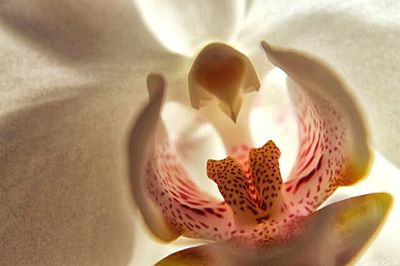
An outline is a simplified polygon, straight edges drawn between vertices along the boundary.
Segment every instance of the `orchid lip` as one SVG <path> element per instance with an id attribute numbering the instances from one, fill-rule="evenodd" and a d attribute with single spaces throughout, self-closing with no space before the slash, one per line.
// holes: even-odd
<path id="1" fill-rule="evenodd" d="M 206 195 L 193 183 L 178 157 L 176 148 L 169 138 L 160 115 L 165 84 L 160 75 L 149 75 L 150 104 L 137 121 L 143 124 L 136 127 L 141 139 L 140 145 L 131 145 L 131 153 L 138 156 L 131 157 L 132 167 L 131 183 L 137 197 L 136 201 L 153 233 L 163 240 L 170 240 L 181 235 L 194 238 L 214 240 L 226 240 L 239 237 L 261 246 L 269 245 L 289 238 L 298 230 L 297 220 L 315 212 L 319 205 L 341 185 L 349 185 L 362 178 L 368 169 L 369 153 L 365 127 L 354 102 L 346 92 L 344 84 L 323 64 L 315 59 L 299 53 L 264 45 L 265 50 L 271 61 L 287 73 L 289 91 L 299 123 L 299 150 L 298 157 L 288 181 L 283 183 L 279 171 L 279 161 L 280 151 L 271 140 L 260 148 L 250 149 L 253 145 L 242 133 L 248 130 L 243 108 L 236 123 L 220 120 L 212 123 L 223 138 L 228 152 L 234 145 L 245 146 L 250 152 L 243 158 L 234 158 L 234 153 L 223 160 L 209 160 L 207 164 L 207 176 L 215 181 L 223 197 L 222 201 Z M 194 62 L 189 75 L 189 90 L 193 107 L 197 109 L 212 101 L 234 107 L 235 101 L 241 100 L 242 94 L 259 87 L 258 79 L 248 78 L 252 68 L 244 67 L 250 60 L 224 44 L 211 44 L 202 51 Z M 217 118 L 219 113 L 210 113 L 209 119 Z M 240 77 L 229 78 L 232 73 Z M 250 87 L 242 86 L 250 81 Z M 246 129 L 237 133 L 234 129 Z M 144 152 L 137 147 L 146 147 Z M 169 229 L 171 234 L 162 233 Z M 309 77 L 307 73 L 318 75 Z M 141 152 L 142 158 L 137 158 Z"/>

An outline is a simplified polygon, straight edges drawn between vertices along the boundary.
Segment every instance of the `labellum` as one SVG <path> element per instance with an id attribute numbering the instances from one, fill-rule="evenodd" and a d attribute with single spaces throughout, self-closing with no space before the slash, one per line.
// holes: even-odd
<path id="1" fill-rule="evenodd" d="M 266 140 L 262 147 L 250 147 L 251 142 L 246 135 L 236 134 L 230 135 L 226 127 L 213 123 L 221 134 L 229 154 L 225 159 L 211 159 L 204 163 L 208 177 L 216 183 L 224 201 L 219 200 L 201 191 L 192 181 L 177 155 L 177 148 L 169 139 L 160 116 L 165 90 L 165 82 L 161 75 L 151 74 L 148 78 L 150 101 L 138 118 L 131 134 L 129 151 L 131 187 L 136 202 L 150 230 L 160 239 L 170 241 L 180 236 L 217 241 L 209 246 L 195 248 L 172 255 L 161 262 L 166 264 L 193 258 L 198 264 L 219 265 L 222 260 L 229 265 L 237 247 L 248 249 L 254 263 L 283 262 L 285 252 L 289 252 L 305 264 L 312 263 L 312 249 L 317 247 L 321 241 L 332 241 L 333 247 L 327 244 L 321 254 L 325 254 L 328 261 L 349 262 L 360 250 L 382 222 L 391 204 L 391 198 L 386 194 L 373 194 L 348 200 L 317 211 L 318 207 L 340 186 L 352 185 L 365 176 L 368 171 L 371 157 L 365 125 L 356 105 L 348 93 L 345 84 L 326 66 L 314 58 L 299 52 L 275 48 L 264 42 L 262 46 L 269 60 L 288 75 L 287 84 L 299 124 L 299 139 L 300 147 L 296 162 L 287 181 L 283 183 L 279 167 L 279 159 L 281 152 L 273 140 Z M 246 56 L 226 44 L 214 43 L 206 46 L 195 59 L 188 77 L 188 85 L 192 107 L 200 109 L 208 105 L 217 104 L 222 112 L 235 123 L 241 111 L 244 94 L 259 90 L 260 84 L 255 70 Z M 235 258 L 243 264 L 248 256 L 235 254 Z M 216 113 L 208 113 L 207 117 L 212 122 Z M 305 243 L 304 247 L 310 249 L 303 252 L 298 243 Z M 324 258 L 317 257 L 314 262 L 322 262 Z M 360 224 L 358 230 L 353 229 Z M 349 237 L 355 238 L 353 243 Z"/>

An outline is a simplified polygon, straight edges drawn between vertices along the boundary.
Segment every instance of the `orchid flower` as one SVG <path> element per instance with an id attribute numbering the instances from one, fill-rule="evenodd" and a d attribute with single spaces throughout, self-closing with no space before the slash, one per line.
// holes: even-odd
<path id="1" fill-rule="evenodd" d="M 202 116 L 215 112 L 203 107 L 198 111 L 191 110 L 187 83 L 188 73 L 196 56 L 205 45 L 212 42 L 227 43 L 248 57 L 260 79 L 261 88 L 257 95 L 273 91 L 267 81 L 283 74 L 267 61 L 259 44 L 261 40 L 266 40 L 279 51 L 283 47 L 311 55 L 345 80 L 352 99 L 360 103 L 369 126 L 372 146 L 382 154 L 374 152 L 378 163 L 372 164 L 371 176 L 347 190 L 339 188 L 328 200 L 333 201 L 369 192 L 386 191 L 398 197 L 398 169 L 390 163 L 398 165 L 398 95 L 396 91 L 399 71 L 398 42 L 398 7 L 395 3 L 353 2 L 324 2 L 307 1 L 300 3 L 253 1 L 224 1 L 217 4 L 213 1 L 190 2 L 166 1 L 81 1 L 77 2 L 40 0 L 35 2 L 20 0 L 0 2 L 0 77 L 1 90 L 0 119 L 0 265 L 34 264 L 39 265 L 71 264 L 76 265 L 100 264 L 115 265 L 146 265 L 158 261 L 175 249 L 198 243 L 182 237 L 173 244 L 161 244 L 151 238 L 153 234 L 143 227 L 139 212 L 133 212 L 128 182 L 126 148 L 133 117 L 137 118 L 143 104 L 148 101 L 145 84 L 148 73 L 162 73 L 168 85 L 162 117 L 170 137 L 168 117 L 176 106 L 190 114 L 200 112 Z M 315 234 L 323 233 L 332 221 L 339 219 L 346 205 L 352 210 L 348 215 L 356 213 L 370 215 L 360 229 L 375 228 L 387 205 L 388 198 L 382 194 L 372 194 L 327 207 L 305 216 L 304 223 L 324 221 Z M 205 131 L 195 136 L 191 132 L 200 132 L 190 128 L 180 146 L 185 152 L 187 136 L 193 137 L 188 154 L 201 156 L 204 160 L 198 160 L 193 156 L 183 165 L 192 178 L 205 175 L 205 159 L 222 159 L 223 149 L 216 152 L 209 147 L 222 147 L 219 138 L 203 137 L 215 129 L 204 124 Z M 366 255 L 374 260 L 388 258 L 397 252 L 400 240 L 393 235 L 397 216 L 391 215 L 387 224 Z M 252 134 L 260 136 L 253 147 L 258 148 L 267 142 L 255 115 L 274 105 L 270 100 L 267 106 L 264 97 L 255 112 L 247 112 L 249 100 L 256 93 L 244 94 L 236 125 L 241 125 L 241 115 L 250 120 L 252 128 L 245 140 L 256 140 Z M 271 138 L 282 151 L 279 163 L 284 177 L 288 176 L 290 161 L 285 158 L 293 152 L 285 147 L 297 144 L 283 141 Z M 299 248 L 288 243 L 265 256 L 274 259 L 271 254 L 291 254 Z M 231 243 L 219 240 L 211 247 L 219 247 L 221 256 L 235 250 Z M 311 233 L 298 234 L 301 243 L 313 245 L 305 236 L 315 239 Z M 356 249 L 364 244 L 366 238 L 358 238 Z M 372 212 L 356 211 L 366 209 L 361 206 L 374 206 Z M 229 142 L 229 134 L 220 134 L 225 142 Z M 398 215 L 399 205 L 395 204 L 392 213 Z M 347 225 L 359 224 L 355 215 L 353 222 Z M 153 221 L 163 224 L 164 217 Z M 188 120 L 174 120 L 189 125 Z M 220 118 L 228 117 L 219 110 Z M 296 130 L 286 130 L 291 134 L 296 134 Z M 336 230 L 331 236 L 340 236 Z"/>

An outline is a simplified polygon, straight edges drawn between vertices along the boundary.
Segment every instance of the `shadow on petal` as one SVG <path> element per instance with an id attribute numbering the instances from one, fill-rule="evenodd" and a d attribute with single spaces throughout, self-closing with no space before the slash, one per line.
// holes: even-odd
<path id="1" fill-rule="evenodd" d="M 143 25 L 132 2 L 127 0 L 107 1 L 102 0 L 73 2 L 69 1 L 57 1 L 43 0 L 32 2 L 24 0 L 4 1 L 0 4 L 0 20 L 6 24 L 15 34 L 39 48 L 53 55 L 60 57 L 68 62 L 81 62 L 103 58 L 112 57 L 121 59 L 140 57 L 145 51 L 154 50 L 162 50 L 160 45 L 148 32 Z"/>
<path id="2" fill-rule="evenodd" d="M 0 160 L 0 237 L 0 265 L 83 265 L 94 264 L 123 265 L 128 263 L 132 255 L 133 245 L 133 220 L 131 214 L 124 178 L 122 139 L 125 122 L 123 103 L 116 104 L 110 101 L 110 93 L 106 97 L 92 86 L 88 85 L 81 88 L 64 87 L 63 90 L 78 90 L 82 92 L 72 97 L 21 109 L 3 116 L 0 125 L 0 141 L 1 145 Z"/>

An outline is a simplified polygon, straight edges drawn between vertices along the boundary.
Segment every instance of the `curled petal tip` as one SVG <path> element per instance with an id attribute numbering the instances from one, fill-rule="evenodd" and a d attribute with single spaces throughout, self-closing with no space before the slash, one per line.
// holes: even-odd
<path id="1" fill-rule="evenodd" d="M 270 45 L 266 41 L 262 41 L 261 44 L 261 45 L 264 49 L 268 51 L 272 49 Z"/>
<path id="2" fill-rule="evenodd" d="M 276 59 L 274 55 L 278 50 L 279 53 L 279 49 L 277 49 L 272 46 L 267 42 L 262 40 L 261 45 L 264 50 L 265 54 L 268 59 L 269 62 L 275 65 L 280 68 L 284 71 L 286 72 L 285 69 L 280 67 L 280 64 Z"/>
<path id="3" fill-rule="evenodd" d="M 382 192 L 383 193 L 378 193 L 374 194 L 376 199 L 376 201 L 380 207 L 381 206 L 384 209 L 389 210 L 392 208 L 394 201 L 394 199 L 392 195 L 391 194 Z"/>
<path id="4" fill-rule="evenodd" d="M 147 87 L 149 94 L 150 100 L 154 99 L 154 96 L 160 93 L 164 90 L 165 84 L 164 78 L 160 74 L 150 73 L 147 77 Z"/>
<path id="5" fill-rule="evenodd" d="M 206 46 L 199 54 L 195 60 L 189 74 L 189 88 L 191 103 L 192 107 L 198 109 L 209 104 L 211 102 L 216 100 L 223 112 L 227 114 L 235 122 L 241 107 L 241 100 L 242 94 L 254 91 L 258 91 L 260 84 L 256 73 L 250 61 L 246 56 L 229 46 L 221 43 L 213 43 Z"/>
<path id="6" fill-rule="evenodd" d="M 269 55 L 273 50 L 272 46 L 268 43 L 266 41 L 262 41 L 261 44 L 261 45 L 265 52 L 268 58 L 269 58 L 270 60 Z"/>

